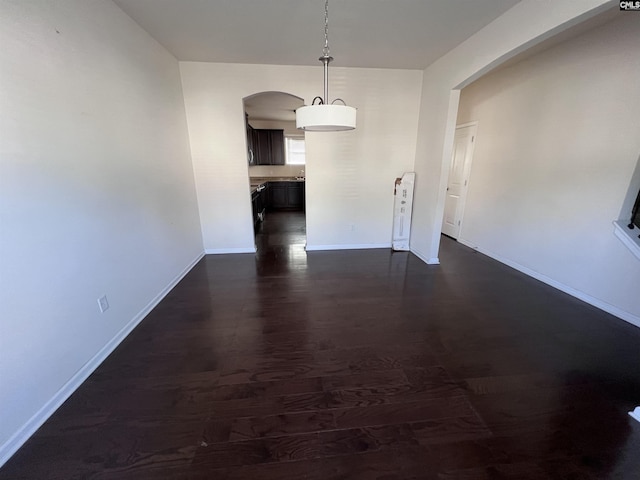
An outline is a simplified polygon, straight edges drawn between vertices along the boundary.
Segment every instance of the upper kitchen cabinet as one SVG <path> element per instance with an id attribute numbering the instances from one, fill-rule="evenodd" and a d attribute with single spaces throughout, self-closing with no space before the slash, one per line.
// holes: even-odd
<path id="1" fill-rule="evenodd" d="M 247 156 L 249 165 L 256 165 L 256 153 L 255 138 L 256 136 L 255 131 L 249 123 L 248 118 L 248 114 L 245 113 L 246 138 L 247 140 Z"/>
<path id="2" fill-rule="evenodd" d="M 285 132 L 287 136 L 295 135 L 299 136 L 300 132 L 296 127 L 295 110 L 304 105 L 304 99 L 284 92 L 272 91 L 255 93 L 243 99 L 243 105 L 246 116 L 247 142 L 250 160 L 248 165 L 285 165 Z"/>
<path id="3" fill-rule="evenodd" d="M 255 129 L 255 149 L 257 160 L 257 165 L 285 165 L 284 134 L 284 130 L 266 129 Z"/>
<path id="4" fill-rule="evenodd" d="M 270 130 L 270 140 L 272 160 L 272 165 L 285 165 L 285 151 L 284 130 Z"/>

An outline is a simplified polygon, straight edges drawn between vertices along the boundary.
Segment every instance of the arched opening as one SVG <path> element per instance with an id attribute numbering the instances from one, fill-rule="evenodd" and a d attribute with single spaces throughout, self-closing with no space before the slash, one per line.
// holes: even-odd
<path id="1" fill-rule="evenodd" d="M 295 110 L 304 104 L 303 98 L 284 92 L 268 91 L 248 96 L 243 99 L 246 133 L 248 170 L 256 249 L 258 256 L 281 255 L 286 254 L 290 258 L 296 258 L 305 254 L 306 238 L 306 207 L 305 138 L 304 131 L 296 129 Z"/>

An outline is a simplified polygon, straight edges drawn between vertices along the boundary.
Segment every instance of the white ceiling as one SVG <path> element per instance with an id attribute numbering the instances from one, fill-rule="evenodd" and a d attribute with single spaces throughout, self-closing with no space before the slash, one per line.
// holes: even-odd
<path id="1" fill-rule="evenodd" d="M 324 0 L 114 0 L 123 10 L 175 56 L 177 60 L 261 64 L 300 65 L 321 65 L 318 59 L 324 45 Z M 516 4 L 520 0 L 329 0 L 329 43 L 335 66 L 422 69 L 459 44 Z"/>

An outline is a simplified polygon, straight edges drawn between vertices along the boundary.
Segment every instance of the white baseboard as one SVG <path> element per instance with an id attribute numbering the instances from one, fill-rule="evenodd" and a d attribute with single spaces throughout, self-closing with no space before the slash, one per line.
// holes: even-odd
<path id="1" fill-rule="evenodd" d="M 459 243 L 468 247 L 474 250 L 480 251 L 476 245 L 462 238 L 456 238 L 458 239 L 453 239 L 455 240 Z M 490 255 L 489 255 L 485 253 L 488 256 L 492 256 Z"/>
<path id="2" fill-rule="evenodd" d="M 326 245 L 306 245 L 305 250 L 308 251 L 339 250 L 366 249 L 379 249 L 386 248 L 391 249 L 391 243 L 387 243 L 383 244 L 348 244 Z"/>
<path id="3" fill-rule="evenodd" d="M 637 327 L 640 327 L 640 317 L 619 308 L 566 285 L 553 279 L 501 256 L 472 244 L 464 239 L 458 238 L 458 242 L 517 270 L 540 281 L 583 301 L 591 305 L 615 316 Z"/>
<path id="4" fill-rule="evenodd" d="M 411 248 L 410 251 L 420 259 L 424 262 L 429 265 L 439 265 L 440 263 L 439 258 L 437 257 L 431 257 L 431 258 L 426 255 L 423 254 L 419 251 L 415 249 Z"/>
<path id="5" fill-rule="evenodd" d="M 205 249 L 205 254 L 234 254 L 255 253 L 257 251 L 255 247 L 250 248 L 237 248 L 215 249 Z"/>
<path id="6" fill-rule="evenodd" d="M 186 267 L 155 297 L 105 345 L 72 377 L 60 388 L 52 398 L 0 447 L 0 467 L 10 459 L 13 455 L 75 391 L 115 349 L 175 286 L 203 257 L 205 253 L 201 253 Z"/>

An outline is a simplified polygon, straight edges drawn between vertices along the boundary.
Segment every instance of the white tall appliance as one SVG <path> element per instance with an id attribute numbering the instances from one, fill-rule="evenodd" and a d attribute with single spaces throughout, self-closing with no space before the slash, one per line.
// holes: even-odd
<path id="1" fill-rule="evenodd" d="M 394 193 L 394 213 L 393 222 L 392 249 L 398 251 L 408 251 L 410 238 L 412 209 L 415 177 L 415 172 L 405 172 L 402 177 L 395 180 Z"/>

